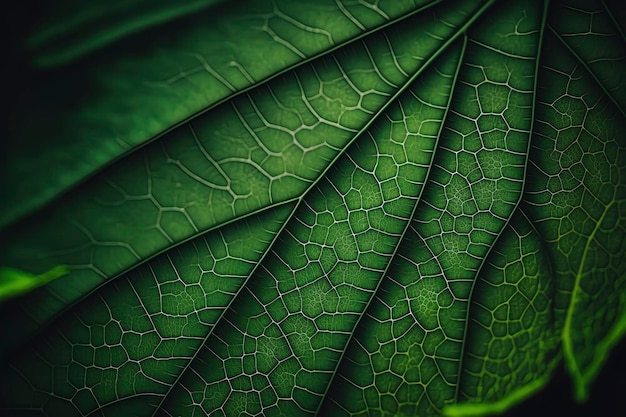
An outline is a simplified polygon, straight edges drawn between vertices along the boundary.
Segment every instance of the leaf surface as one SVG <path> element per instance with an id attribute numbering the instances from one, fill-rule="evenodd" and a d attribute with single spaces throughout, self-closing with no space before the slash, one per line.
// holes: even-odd
<path id="1" fill-rule="evenodd" d="M 339 7 L 333 0 L 309 1 L 301 8 L 289 1 L 246 1 L 233 2 L 223 9 L 203 8 L 173 21 L 163 30 L 156 28 L 136 33 L 121 50 L 116 42 L 75 64 L 31 75 L 37 82 L 34 88 L 25 87 L 27 92 L 17 104 L 16 119 L 10 121 L 10 130 L 22 139 L 5 146 L 0 187 L 6 195 L 0 210 L 0 227 L 5 225 L 42 205 L 124 155 L 196 115 L 265 80 L 391 23 L 437 2 L 429 0 L 417 1 L 397 0 L 374 4 L 354 2 Z M 115 37 L 115 27 L 128 31 L 134 24 L 116 16 L 149 20 L 164 9 L 166 16 L 201 6 L 200 1 L 175 6 L 170 2 L 145 5 L 139 0 L 134 5 L 67 5 L 51 15 L 61 15 L 66 26 L 73 20 L 84 23 L 75 29 L 68 28 L 70 41 L 77 38 L 86 43 L 92 35 L 98 43 L 97 26 L 102 16 L 111 16 L 112 21 L 100 37 Z M 32 175 L 42 164 L 51 168 L 47 176 Z M 43 52 L 34 51 L 34 60 L 55 60 Z M 61 49 L 61 56 L 74 53 L 69 45 Z M 35 36 L 47 37 L 45 24 Z M 53 142 L 43 139 L 54 134 Z"/>
<path id="2" fill-rule="evenodd" d="M 328 1 L 198 1 L 183 5 L 134 1 L 120 5 L 87 7 L 77 2 L 46 6 L 52 12 L 24 42 L 33 62 L 45 69 L 32 81 L 38 98 L 18 103 L 10 130 L 17 140 L 7 151 L 1 179 L 7 196 L 0 220 L 0 264 L 38 274 L 66 264 L 69 274 L 0 305 L 1 359 L 0 410 L 11 415 L 74 416 L 191 416 L 290 415 L 462 416 L 500 414 L 542 389 L 562 362 L 571 376 L 574 398 L 584 401 L 609 353 L 626 331 L 626 122 L 624 17 L 614 1 Z"/>
<path id="3" fill-rule="evenodd" d="M 441 17 L 431 11 L 337 51 L 331 56 L 323 57 L 233 100 L 175 130 L 169 135 L 139 150 L 54 204 L 44 213 L 19 226 L 20 234 L 7 245 L 0 258 L 4 264 L 46 270 L 61 262 L 73 270 L 72 275 L 61 284 L 63 292 L 53 285 L 44 290 L 56 294 L 54 299 L 42 293 L 36 311 L 25 305 L 28 314 L 13 331 L 24 336 L 108 279 L 187 239 L 278 203 L 301 198 L 341 153 L 394 98 L 398 91 L 455 37 L 482 2 L 467 2 L 451 10 L 438 9 Z M 2 317 L 0 327 L 14 324 L 16 319 Z M 374 59 L 394 54 L 399 58 L 390 60 Z"/>

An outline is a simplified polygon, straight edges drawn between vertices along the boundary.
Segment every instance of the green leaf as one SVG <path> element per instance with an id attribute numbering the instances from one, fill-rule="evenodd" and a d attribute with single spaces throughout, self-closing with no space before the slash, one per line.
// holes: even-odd
<path id="1" fill-rule="evenodd" d="M 410 80 L 454 39 L 479 6 L 478 1 L 444 12 L 448 24 L 441 26 L 437 16 L 429 12 L 365 39 L 286 74 L 199 117 L 112 166 L 74 192 L 50 205 L 45 216 L 36 217 L 18 226 L 20 233 L 0 256 L 7 264 L 47 269 L 61 262 L 74 267 L 71 279 L 47 290 L 57 294 L 53 299 L 42 294 L 36 309 L 25 307 L 23 325 L 13 330 L 16 339 L 32 331 L 66 306 L 105 282 L 171 246 L 275 204 L 301 198 L 348 146 L 399 93 Z M 396 60 L 378 62 L 372 57 L 399 54 Z M 424 55 L 413 55 L 412 50 L 423 49 Z M 354 78 L 347 78 L 347 70 L 355 72 Z M 29 255 L 34 252 L 39 255 L 35 260 Z"/>
<path id="2" fill-rule="evenodd" d="M 53 280 L 65 275 L 70 271 L 64 266 L 58 266 L 40 275 L 34 275 L 27 272 L 12 268 L 0 268 L 0 303 L 12 298 L 25 294 L 52 281 Z"/>
<path id="3" fill-rule="evenodd" d="M 273 1 L 240 0 L 225 8 L 202 7 L 202 0 L 187 2 L 182 6 L 171 1 L 150 2 L 134 0 L 114 7 L 108 2 L 87 6 L 80 2 L 44 6 L 42 26 L 35 29 L 30 42 L 36 46 L 43 42 L 42 50 L 35 49 L 31 59 L 41 65 L 53 65 L 144 27 L 170 20 L 169 24 L 138 32 L 122 48 L 116 43 L 71 65 L 31 76 L 39 82 L 33 86 L 25 85 L 24 99 L 17 102 L 16 120 L 11 120 L 12 129 L 20 139 L 6 148 L 3 162 L 5 166 L 0 185 L 6 197 L 0 201 L 0 228 L 44 205 L 63 192 L 134 149 L 159 137 L 164 133 L 248 89 L 278 75 L 378 29 L 404 19 L 437 2 L 433 0 L 389 2 L 381 7 L 358 3 L 339 7 L 331 0 L 311 3 L 302 8 L 287 0 Z M 44 165 L 51 168 L 46 178 L 31 174 Z M 54 135 L 54 140 L 45 141 L 40 138 Z"/>
<path id="4" fill-rule="evenodd" d="M 36 65 L 44 67 L 59 66 L 66 63 L 132 34 L 163 23 L 171 21 L 189 14 L 202 12 L 204 8 L 215 7 L 226 0 L 194 0 L 183 4 L 168 0 L 150 3 L 144 0 L 132 0 L 112 5 L 106 2 L 95 2 L 88 8 L 84 8 L 80 2 L 70 0 L 63 3 L 47 3 L 41 5 L 45 10 L 40 11 L 43 17 L 35 32 L 25 40 L 26 47 L 33 52 L 33 60 Z"/>
<path id="5" fill-rule="evenodd" d="M 576 400 L 585 400 L 612 348 L 626 331 L 626 112 L 624 15 L 613 1 L 539 0 L 358 1 L 200 0 L 187 3 L 133 1 L 118 5 L 69 1 L 43 5 L 41 20 L 19 42 L 32 67 L 28 88 L 7 123 L 12 142 L 4 146 L 0 216 L 0 264 L 15 266 L 0 288 L 0 301 L 36 286 L 46 286 L 0 304 L 0 411 L 14 415 L 77 416 L 191 416 L 290 415 L 462 416 L 500 414 L 543 389 L 563 363 L 570 375 Z"/>

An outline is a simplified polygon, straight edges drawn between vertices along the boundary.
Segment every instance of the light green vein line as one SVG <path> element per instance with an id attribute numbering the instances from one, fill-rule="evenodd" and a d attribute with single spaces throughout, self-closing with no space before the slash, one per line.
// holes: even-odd
<path id="1" fill-rule="evenodd" d="M 513 407 L 542 389 L 549 380 L 552 375 L 548 375 L 543 378 L 536 379 L 512 392 L 506 397 L 498 401 L 481 403 L 461 403 L 445 405 L 442 412 L 445 417 L 469 417 L 490 415 L 501 414 Z"/>
<path id="2" fill-rule="evenodd" d="M 576 274 L 574 286 L 571 297 L 562 334 L 563 349 L 565 362 L 575 382 L 575 398 L 579 401 L 583 401 L 587 398 L 588 394 L 585 377 L 582 373 L 575 356 L 571 333 L 572 331 L 572 323 L 576 305 L 576 297 L 580 290 L 580 283 L 584 273 L 584 269 L 590 247 L 598 230 L 600 229 L 606 215 L 615 202 L 615 200 L 606 206 L 602 214 L 598 220 L 592 232 L 587 240 L 580 262 L 578 270 Z M 623 325 L 626 325 L 624 321 Z"/>

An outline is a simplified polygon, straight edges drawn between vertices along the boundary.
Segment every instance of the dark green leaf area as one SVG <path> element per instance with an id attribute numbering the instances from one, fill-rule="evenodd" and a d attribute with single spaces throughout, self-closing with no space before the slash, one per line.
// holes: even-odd
<path id="1" fill-rule="evenodd" d="M 58 201 L 44 212 L 18 227 L 0 254 L 0 263 L 46 270 L 62 262 L 72 268 L 72 275 L 62 284 L 53 284 L 43 291 L 36 310 L 24 305 L 25 314 L 18 315 L 20 335 L 26 336 L 81 297 L 103 283 L 162 251 L 194 236 L 272 205 L 301 197 L 345 149 L 371 122 L 424 66 L 447 45 L 480 4 L 463 2 L 463 7 L 425 12 L 382 32 L 375 32 L 361 41 L 349 45 L 273 80 L 210 111 L 128 157 Z M 0 318 L 0 329 L 8 323 Z"/>
<path id="2" fill-rule="evenodd" d="M 500 11 L 520 19 L 502 20 L 490 38 L 479 32 L 470 34 L 449 112 L 444 125 L 429 180 L 409 230 L 389 271 L 346 353 L 345 361 L 332 385 L 325 403 L 327 415 L 358 415 L 372 410 L 378 415 L 437 415 L 444 406 L 457 400 L 470 299 L 481 264 L 512 215 L 520 198 L 530 133 L 529 116 L 507 121 L 506 113 L 515 107 L 517 114 L 532 109 L 533 96 L 534 58 L 537 52 L 538 30 L 516 31 L 517 22 L 531 19 L 537 29 L 541 23 L 540 9 L 530 14 L 518 4 Z M 524 56 L 494 51 L 506 35 L 534 39 L 534 55 Z M 499 117 L 498 128 L 483 133 L 479 126 L 484 111 L 486 115 Z M 483 100 L 487 110 L 481 110 Z M 506 71 L 513 66 L 517 71 Z"/>
<path id="3" fill-rule="evenodd" d="M 553 34 L 547 32 L 545 42 L 552 52 L 543 57 L 543 65 L 538 94 L 537 119 L 525 203 L 526 211 L 544 240 L 555 270 L 559 301 L 567 310 L 559 316 L 564 328 L 563 342 L 566 361 L 577 381 L 577 396 L 584 397 L 588 383 L 598 371 L 606 352 L 623 330 L 624 291 L 620 290 L 626 283 L 626 247 L 625 243 L 626 231 L 623 220 L 626 212 L 626 148 L 622 133 L 626 127 L 624 116 L 611 99 L 603 94 L 592 74 L 580 62 Z M 592 344 L 593 339 L 596 349 L 581 348 Z M 553 89 L 553 85 L 561 85 L 562 89 Z"/>
<path id="4" fill-rule="evenodd" d="M 138 397 L 143 398 L 144 408 L 154 410 L 188 363 L 261 259 L 294 206 L 281 206 L 191 241 L 155 259 L 126 275 L 108 283 L 96 293 L 83 300 L 71 311 L 62 316 L 32 343 L 32 348 L 15 354 L 12 368 L 2 377 L 17 381 L 0 389 L 3 403 L 19 407 L 41 409 L 48 415 L 88 415 L 110 405 L 120 410 L 120 404 Z M 40 394 L 48 392 L 55 396 L 52 402 Z"/>
<path id="5" fill-rule="evenodd" d="M 321 182 L 307 197 L 276 245 L 260 273 L 252 278 L 250 284 L 233 305 L 222 326 L 218 326 L 165 407 L 170 414 L 184 403 L 189 414 L 215 411 L 215 415 L 264 412 L 282 414 L 314 414 L 318 408 L 351 334 L 377 288 L 412 214 L 428 170 L 449 97 L 438 93 L 442 85 L 451 88 L 459 55 L 458 49 L 443 56 L 441 64 L 427 70 L 416 85 L 410 87 L 376 124 L 337 163 L 329 174 L 330 180 Z M 212 393 L 208 398 L 201 393 L 208 391 Z"/>
<path id="6" fill-rule="evenodd" d="M 88 4 L 71 0 L 62 2 L 34 2 L 33 8 L 41 7 L 39 24 L 24 23 L 33 27 L 33 33 L 24 41 L 27 58 L 40 70 L 32 72 L 24 88 L 29 94 L 17 103 L 16 119 L 9 121 L 18 139 L 7 146 L 0 186 L 7 198 L 0 201 L 0 226 L 5 226 L 49 202 L 104 167 L 200 113 L 308 60 L 313 60 L 331 49 L 348 43 L 432 5 L 436 1 L 386 0 L 375 5 L 353 2 L 339 7 L 333 0 L 279 1 L 232 0 L 218 8 L 210 7 L 211 0 L 192 0 L 187 2 L 131 0 L 122 3 L 92 2 Z M 49 167 L 47 175 L 32 175 L 43 166 Z M 65 63 L 86 54 L 85 58 L 72 63 Z"/>
<path id="7" fill-rule="evenodd" d="M 603 1 L 592 1 L 569 0 L 552 4 L 551 17 L 548 23 L 550 30 L 579 61 L 579 65 L 589 70 L 591 74 L 607 97 L 616 104 L 622 115 L 626 115 L 626 85 L 622 82 L 624 68 L 626 68 L 626 46 L 622 29 L 616 26 L 610 11 Z"/>
<path id="8" fill-rule="evenodd" d="M 458 393 L 463 402 L 458 410 L 468 410 L 473 403 L 477 410 L 496 412 L 505 409 L 518 398 L 529 394 L 546 383 L 561 358 L 560 345 L 561 330 L 556 324 L 555 316 L 558 308 L 554 300 L 555 291 L 551 267 L 544 247 L 537 233 L 522 213 L 518 212 L 499 238 L 479 275 L 472 297 L 464 355 L 462 359 L 463 366 Z M 452 407 L 446 410 L 451 415 Z"/>

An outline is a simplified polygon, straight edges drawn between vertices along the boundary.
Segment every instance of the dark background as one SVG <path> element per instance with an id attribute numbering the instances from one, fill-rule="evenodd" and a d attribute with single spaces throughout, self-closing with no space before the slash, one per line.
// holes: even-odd
<path id="1" fill-rule="evenodd" d="M 509 417 L 557 416 L 568 417 L 626 417 L 626 339 L 623 339 L 615 348 L 593 384 L 588 401 L 581 404 L 574 401 L 571 380 L 562 364 L 557 370 L 550 383 L 540 392 L 503 415 Z"/>

